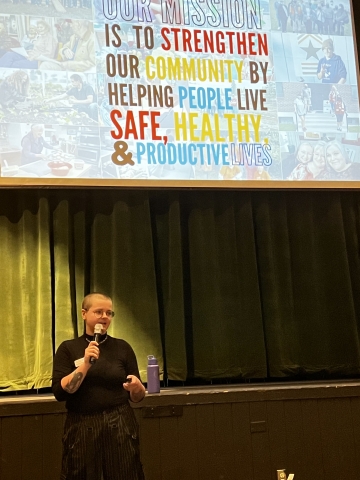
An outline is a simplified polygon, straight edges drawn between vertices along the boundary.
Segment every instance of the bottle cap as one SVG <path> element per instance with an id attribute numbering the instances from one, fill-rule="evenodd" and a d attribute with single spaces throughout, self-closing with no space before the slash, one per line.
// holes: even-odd
<path id="1" fill-rule="evenodd" d="M 147 356 L 148 360 L 148 365 L 157 365 L 157 360 L 153 355 L 149 355 Z"/>

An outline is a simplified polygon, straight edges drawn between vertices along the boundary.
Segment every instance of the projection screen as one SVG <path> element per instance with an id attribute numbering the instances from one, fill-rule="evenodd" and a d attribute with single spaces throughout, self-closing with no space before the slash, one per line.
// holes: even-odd
<path id="1" fill-rule="evenodd" d="M 358 70 L 351 1 L 344 0 L 0 0 L 0 186 L 84 186 L 265 188 L 358 188 L 360 180 L 360 150 Z"/>

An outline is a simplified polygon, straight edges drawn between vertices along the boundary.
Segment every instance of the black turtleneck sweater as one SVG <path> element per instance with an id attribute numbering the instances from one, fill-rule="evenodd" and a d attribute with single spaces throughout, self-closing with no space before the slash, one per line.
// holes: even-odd
<path id="1" fill-rule="evenodd" d="M 129 395 L 122 385 L 128 375 L 134 375 L 140 378 L 136 357 L 134 351 L 126 341 L 105 335 L 101 337 L 99 344 L 100 353 L 99 358 L 96 362 L 88 371 L 78 390 L 72 394 L 67 393 L 61 386 L 61 379 L 76 369 L 74 362 L 79 359 L 84 357 L 84 352 L 88 345 L 88 340 L 94 339 L 86 334 L 78 338 L 63 342 L 59 347 L 55 355 L 53 368 L 52 389 L 54 395 L 58 401 L 66 401 L 66 408 L 71 412 L 86 414 L 98 412 L 128 402 Z M 100 343 L 106 338 L 105 342 Z"/>

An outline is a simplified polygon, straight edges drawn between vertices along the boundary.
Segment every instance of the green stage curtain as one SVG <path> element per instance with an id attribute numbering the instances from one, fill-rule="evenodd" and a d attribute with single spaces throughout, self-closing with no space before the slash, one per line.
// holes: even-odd
<path id="1" fill-rule="evenodd" d="M 39 196 L 34 192 L 17 193 L 8 191 L 0 191 L 0 304 L 3 333 L 2 347 L 0 349 L 0 389 L 19 390 L 46 387 L 50 383 L 52 367 L 52 300 L 51 277 L 51 249 L 49 231 L 49 205 L 46 199 Z"/>
<path id="2" fill-rule="evenodd" d="M 46 387 L 50 384 L 53 353 L 62 341 L 82 334 L 81 299 L 89 291 L 100 291 L 112 296 L 116 313 L 109 334 L 126 339 L 133 346 L 138 358 L 142 379 L 146 381 L 146 355 L 151 354 L 157 356 L 166 378 L 173 381 L 258 378 L 303 378 L 307 376 L 342 377 L 360 374 L 359 322 L 360 304 L 359 214 L 360 193 L 341 191 L 226 191 L 173 190 L 159 191 L 108 189 L 70 190 L 2 189 L 0 193 L 0 291 L 5 339 L 0 350 L 0 391 Z"/>

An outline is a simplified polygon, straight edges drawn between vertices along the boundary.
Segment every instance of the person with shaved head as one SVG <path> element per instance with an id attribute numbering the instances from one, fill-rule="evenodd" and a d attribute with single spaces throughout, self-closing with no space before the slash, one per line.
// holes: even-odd
<path id="1" fill-rule="evenodd" d="M 145 389 L 140 379 L 136 356 L 131 346 L 124 340 L 112 337 L 107 332 L 114 315 L 111 297 L 104 294 L 94 292 L 84 298 L 81 311 L 85 326 L 84 334 L 77 338 L 63 342 L 59 347 L 54 358 L 52 385 L 53 393 L 58 401 L 65 401 L 68 412 L 64 429 L 61 480 L 145 480 L 140 460 L 138 426 L 129 401 L 138 402 L 145 397 Z M 97 341 L 94 340 L 94 333 L 97 333 Z"/>

